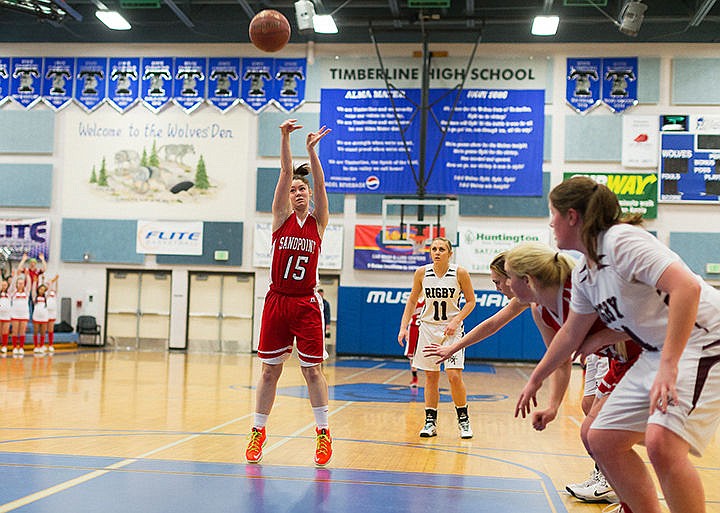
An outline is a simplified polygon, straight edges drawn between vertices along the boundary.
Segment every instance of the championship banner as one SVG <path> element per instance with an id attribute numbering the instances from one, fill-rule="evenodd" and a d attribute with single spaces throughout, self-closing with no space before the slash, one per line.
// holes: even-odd
<path id="1" fill-rule="evenodd" d="M 633 168 L 657 168 L 658 164 L 659 142 L 659 133 L 657 125 L 657 116 L 623 115 L 622 150 L 622 166 Z"/>
<path id="2" fill-rule="evenodd" d="M 223 113 L 238 104 L 240 100 L 240 58 L 210 58 L 208 62 L 208 101 Z"/>
<path id="3" fill-rule="evenodd" d="M 140 96 L 143 104 L 152 112 L 157 113 L 169 104 L 174 90 L 173 69 L 174 71 L 173 58 L 169 57 L 153 57 L 142 59 L 140 87 Z"/>
<path id="4" fill-rule="evenodd" d="M 600 74 L 602 71 L 602 60 L 598 58 L 579 59 L 577 58 L 567 58 L 566 89 L 566 101 L 575 111 L 582 114 L 586 113 L 601 103 L 601 87 Z"/>
<path id="5" fill-rule="evenodd" d="M 338 270 L 342 269 L 342 260 L 344 228 L 342 225 L 328 224 L 324 232 L 318 264 L 318 269 L 325 269 Z M 254 232 L 253 255 L 253 267 L 267 268 L 271 267 L 272 232 L 272 227 L 271 223 L 256 223 Z"/>
<path id="6" fill-rule="evenodd" d="M 65 107 L 71 103 L 73 98 L 73 91 L 75 72 L 75 58 L 63 58 L 47 57 L 44 59 L 43 76 L 44 77 L 42 91 L 43 101 L 52 109 L 57 111 Z"/>
<path id="7" fill-rule="evenodd" d="M 205 101 L 207 69 L 207 60 L 203 58 L 187 58 L 177 57 L 175 60 L 175 66 L 173 88 L 173 102 L 181 108 L 187 113 L 190 113 L 199 107 Z"/>
<path id="8" fill-rule="evenodd" d="M 418 267 L 431 262 L 428 248 L 425 244 L 426 239 L 418 240 L 413 245 L 389 244 L 383 243 L 382 225 L 356 225 L 354 243 L 354 268 L 361 270 L 400 271 L 413 271 Z M 386 239 L 394 239 L 392 230 L 396 230 L 396 238 L 400 240 L 400 227 L 388 227 L 391 232 Z"/>
<path id="9" fill-rule="evenodd" d="M 305 100 L 306 70 L 307 59 L 275 59 L 274 64 L 273 99 L 280 109 L 286 112 L 290 112 L 296 109 L 303 104 Z"/>
<path id="10" fill-rule="evenodd" d="M 88 112 L 91 112 L 101 105 L 106 99 L 106 89 L 108 73 L 108 65 L 107 58 L 85 57 L 77 57 L 77 73 L 75 77 L 74 95 L 75 101 Z"/>
<path id="11" fill-rule="evenodd" d="M 11 73 L 10 58 L 0 57 L 0 105 L 1 105 L 10 99 L 10 75 Z"/>
<path id="12" fill-rule="evenodd" d="M 641 213 L 644 219 L 653 219 L 657 217 L 658 190 L 658 180 L 657 173 L 582 173 L 564 172 L 563 179 L 565 180 L 574 176 L 587 176 L 599 183 L 605 185 L 617 195 L 623 214 Z"/>
<path id="13" fill-rule="evenodd" d="M 40 254 L 44 255 L 47 261 L 50 244 L 49 245 L 50 222 L 48 218 L 34 218 L 32 219 L 0 219 L 0 249 L 9 253 L 9 258 L 13 260 L 20 260 L 25 253 L 31 258 L 38 258 Z"/>
<path id="14" fill-rule="evenodd" d="M 268 58 L 242 58 L 242 74 L 241 97 L 242 101 L 250 108 L 256 112 L 259 112 L 268 106 L 272 99 L 273 89 L 273 79 L 274 59 Z"/>
<path id="15" fill-rule="evenodd" d="M 622 112 L 638 103 L 637 91 L 638 69 L 638 60 L 635 56 L 634 58 L 604 58 L 602 61 L 603 67 L 602 75 L 603 79 L 602 94 L 602 101 L 606 105 L 615 113 Z"/>
<path id="16" fill-rule="evenodd" d="M 507 228 L 497 229 L 491 229 L 486 226 L 480 227 L 462 224 L 458 226 L 459 244 L 455 251 L 456 255 L 456 262 L 467 269 L 471 273 L 483 273 L 488 274 L 490 270 L 489 265 L 498 253 L 506 251 L 523 242 L 538 242 L 550 244 L 550 230 L 546 228 L 528 229 L 511 229 Z"/>
<path id="17" fill-rule="evenodd" d="M 136 252 L 140 254 L 186 255 L 203 255 L 203 222 L 142 221 L 138 220 L 137 226 Z"/>
<path id="18" fill-rule="evenodd" d="M 14 57 L 11 61 L 11 67 L 12 71 L 10 87 L 10 95 L 12 99 L 27 109 L 41 101 L 42 83 L 42 57 Z"/>
<path id="19" fill-rule="evenodd" d="M 107 96 L 111 106 L 121 113 L 125 112 L 130 108 L 138 101 L 139 93 L 139 82 L 140 58 L 110 58 L 108 62 L 109 75 L 108 90 Z"/>

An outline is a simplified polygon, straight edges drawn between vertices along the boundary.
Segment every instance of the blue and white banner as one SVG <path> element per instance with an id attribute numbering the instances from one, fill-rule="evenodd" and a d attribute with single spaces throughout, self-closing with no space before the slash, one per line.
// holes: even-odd
<path id="1" fill-rule="evenodd" d="M 599 79 L 602 72 L 602 59 L 596 58 L 581 59 L 575 58 L 567 58 L 566 89 L 566 101 L 579 113 L 585 113 L 592 109 L 601 103 L 601 91 L 602 81 Z"/>
<path id="2" fill-rule="evenodd" d="M 75 72 L 75 58 L 70 58 L 47 57 L 44 59 L 42 96 L 45 103 L 52 109 L 57 111 L 65 107 L 71 103 L 73 99 L 73 91 Z"/>
<path id="3" fill-rule="evenodd" d="M 210 58 L 208 62 L 208 87 L 207 98 L 209 102 L 221 111 L 224 112 L 238 104 L 240 100 L 240 58 Z"/>
<path id="4" fill-rule="evenodd" d="M 31 258 L 37 258 L 41 253 L 49 260 L 49 247 L 50 221 L 46 218 L 33 218 L 31 219 L 0 219 L 0 238 L 2 238 L 2 246 L 10 250 L 10 259 L 16 260 L 20 260 L 25 253 Z"/>
<path id="5" fill-rule="evenodd" d="M 274 82 L 273 77 L 274 63 L 274 59 L 270 58 L 242 58 L 242 74 L 241 97 L 243 102 L 255 112 L 259 112 L 268 106 L 273 98 Z"/>
<path id="6" fill-rule="evenodd" d="M 140 96 L 144 105 L 153 112 L 157 113 L 170 103 L 174 88 L 174 82 L 173 77 L 174 65 L 172 57 L 153 57 L 142 59 L 140 89 Z"/>
<path id="7" fill-rule="evenodd" d="M 124 58 L 110 58 L 108 64 L 109 74 L 108 91 L 107 96 L 110 103 L 118 112 L 123 113 L 133 106 L 138 100 L 139 96 L 140 62 L 139 58 Z"/>
<path id="8" fill-rule="evenodd" d="M 455 90 L 431 89 L 432 118 L 439 122 L 428 126 L 425 178 L 427 182 L 425 192 L 431 194 L 460 194 L 522 196 L 541 196 L 544 125 L 544 90 L 495 90 L 471 89 L 462 91 L 451 120 Z M 413 194 L 417 192 L 418 171 L 420 90 L 393 91 L 392 98 L 385 89 L 333 90 L 322 90 L 320 124 L 333 129 L 333 134 L 321 143 L 320 155 L 324 165 L 328 192 L 352 193 Z M 441 129 L 447 129 L 444 139 Z M 403 130 L 398 129 L 397 119 Z"/>
<path id="9" fill-rule="evenodd" d="M 186 113 L 190 113 L 202 105 L 205 100 L 207 75 L 206 71 L 207 67 L 207 59 L 190 57 L 186 58 L 180 57 L 176 57 L 175 62 L 173 100 L 176 105 L 183 109 Z"/>
<path id="10" fill-rule="evenodd" d="M 629 58 L 605 58 L 602 60 L 603 68 L 602 74 L 603 78 L 602 97 L 602 101 L 615 113 L 622 112 L 638 103 L 637 87 L 638 73 L 638 61 L 637 57 L 631 57 Z"/>
<path id="11" fill-rule="evenodd" d="M 11 71 L 10 58 L 0 57 L 0 105 L 1 105 L 10 99 L 10 81 Z"/>
<path id="12" fill-rule="evenodd" d="M 305 100 L 305 89 L 307 72 L 306 69 L 306 59 L 275 59 L 274 64 L 273 98 L 275 103 L 286 112 L 290 112 L 298 108 Z"/>
<path id="13" fill-rule="evenodd" d="M 75 77 L 74 97 L 76 102 L 84 108 L 87 112 L 91 112 L 101 105 L 106 99 L 106 86 L 108 74 L 108 65 L 107 58 L 91 57 L 77 57 L 77 73 Z"/>
<path id="14" fill-rule="evenodd" d="M 183 255 L 203 255 L 203 221 L 148 221 L 138 220 L 137 226 L 136 252 L 142 254 Z"/>
<path id="15" fill-rule="evenodd" d="M 12 99 L 21 105 L 26 108 L 30 108 L 41 101 L 42 83 L 42 57 L 14 57 L 11 61 L 12 74 L 11 78 L 10 95 Z"/>
<path id="16" fill-rule="evenodd" d="M 440 194 L 465 194 L 509 196 L 542 196 L 542 174 L 544 127 L 544 90 L 501 90 L 467 89 L 460 92 L 460 98 L 450 121 L 446 121 L 452 111 L 455 97 L 453 90 L 430 90 L 430 99 L 434 116 L 448 132 L 443 142 L 438 130 L 428 147 L 429 152 L 427 157 L 429 177 L 428 192 Z M 434 150 L 438 145 L 442 147 L 434 167 L 430 169 Z"/>

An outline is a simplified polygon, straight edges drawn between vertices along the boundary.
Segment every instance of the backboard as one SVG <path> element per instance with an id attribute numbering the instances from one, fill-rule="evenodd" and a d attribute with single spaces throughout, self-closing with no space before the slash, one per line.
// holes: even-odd
<path id="1" fill-rule="evenodd" d="M 433 238 L 440 236 L 449 239 L 455 248 L 458 244 L 458 229 L 459 203 L 456 198 L 430 197 L 420 198 L 413 196 L 384 197 L 382 204 L 382 243 L 387 244 L 404 245 L 422 247 L 429 245 Z"/>

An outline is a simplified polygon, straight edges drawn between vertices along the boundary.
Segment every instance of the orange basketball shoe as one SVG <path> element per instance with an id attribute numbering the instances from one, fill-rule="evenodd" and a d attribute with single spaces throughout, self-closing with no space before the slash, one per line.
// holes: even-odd
<path id="1" fill-rule="evenodd" d="M 314 460 L 316 466 L 325 466 L 330 461 L 332 454 L 332 439 L 328 428 L 316 428 L 316 450 Z"/>
<path id="2" fill-rule="evenodd" d="M 248 463 L 259 463 L 262 459 L 263 456 L 262 449 L 266 442 L 266 431 L 265 427 L 259 428 L 253 427 L 252 430 L 248 436 L 248 442 L 246 452 L 246 459 Z"/>

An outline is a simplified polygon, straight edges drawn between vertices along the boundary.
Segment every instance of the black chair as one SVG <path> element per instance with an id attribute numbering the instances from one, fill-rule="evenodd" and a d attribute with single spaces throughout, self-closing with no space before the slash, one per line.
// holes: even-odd
<path id="1" fill-rule="evenodd" d="M 79 345 L 102 345 L 101 340 L 101 326 L 97 324 L 95 316 L 84 315 L 78 317 L 77 322 L 76 330 L 79 336 Z"/>

